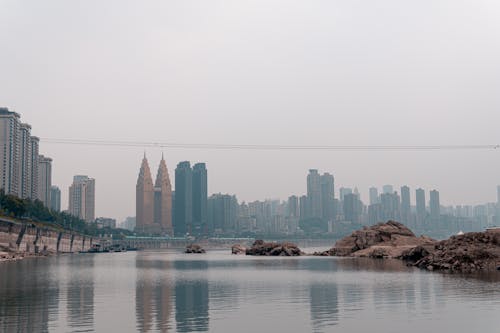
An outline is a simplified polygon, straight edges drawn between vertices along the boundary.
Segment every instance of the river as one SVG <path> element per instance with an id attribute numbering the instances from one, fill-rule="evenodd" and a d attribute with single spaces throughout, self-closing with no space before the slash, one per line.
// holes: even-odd
<path id="1" fill-rule="evenodd" d="M 500 332 L 500 272 L 474 276 L 465 276 L 428 272 L 406 267 L 400 261 L 322 257 L 283 258 L 235 256 L 226 251 L 211 251 L 203 255 L 189 255 L 172 250 L 118 253 L 65 255 L 46 258 L 34 258 L 0 264 L 0 332 L 188 332 L 199 331 L 222 332 L 449 332 Z"/>

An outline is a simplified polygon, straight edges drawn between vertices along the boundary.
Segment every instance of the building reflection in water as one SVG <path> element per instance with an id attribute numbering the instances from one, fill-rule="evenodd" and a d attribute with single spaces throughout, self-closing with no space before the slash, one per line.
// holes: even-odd
<path id="1" fill-rule="evenodd" d="M 171 282 L 168 277 L 170 265 L 169 261 L 155 260 L 151 260 L 143 257 L 139 252 L 136 261 L 137 272 L 136 287 L 136 295 L 135 300 L 136 306 L 137 330 L 141 332 L 157 331 L 162 332 L 166 332 L 171 331 L 172 293 Z"/>
<path id="2" fill-rule="evenodd" d="M 94 255 L 72 256 L 71 265 L 68 270 L 67 308 L 68 320 L 68 326 L 76 330 L 91 327 L 94 325 Z"/>
<path id="3" fill-rule="evenodd" d="M 338 298 L 338 289 L 336 284 L 332 283 L 313 283 L 310 287 L 310 300 L 311 322 L 314 331 L 324 331 L 325 327 L 336 325 L 339 319 Z"/>
<path id="4" fill-rule="evenodd" d="M 7 263 L 1 265 L 0 270 L 0 332 L 45 332 L 49 330 L 49 321 L 57 317 L 59 298 L 59 293 L 58 284 L 50 281 L 50 270 L 51 266 L 44 262 L 37 260 L 26 260 L 21 262 Z"/>
<path id="5" fill-rule="evenodd" d="M 209 325 L 209 286 L 208 281 L 205 276 L 200 276 L 199 271 L 202 270 L 204 275 L 208 267 L 206 261 L 179 261 L 174 263 L 177 270 L 198 271 L 195 275 L 196 279 L 182 278 L 177 278 L 175 284 L 175 298 L 176 320 L 176 331 L 181 332 L 208 331 Z"/>

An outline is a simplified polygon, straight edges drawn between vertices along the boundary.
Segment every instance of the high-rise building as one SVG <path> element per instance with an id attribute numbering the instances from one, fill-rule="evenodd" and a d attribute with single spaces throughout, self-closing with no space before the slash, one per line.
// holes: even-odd
<path id="1" fill-rule="evenodd" d="M 422 188 L 418 188 L 415 193 L 416 193 L 416 211 L 417 223 L 420 227 L 425 221 L 426 215 L 426 207 L 425 192 Z"/>
<path id="2" fill-rule="evenodd" d="M 0 188 L 4 190 L 6 194 L 19 195 L 20 179 L 19 169 L 20 161 L 20 142 L 19 138 L 20 116 L 18 113 L 10 111 L 6 108 L 0 108 L 0 173 L 1 179 Z"/>
<path id="3" fill-rule="evenodd" d="M 192 203 L 193 207 L 192 220 L 192 234 L 198 236 L 203 235 L 207 235 L 209 231 L 207 223 L 207 203 L 208 197 L 207 171 L 205 163 L 198 163 L 193 166 L 192 175 L 192 192 L 193 196 Z"/>
<path id="4" fill-rule="evenodd" d="M 34 136 L 31 136 L 31 165 L 32 169 L 31 174 L 31 196 L 30 196 L 33 200 L 38 199 L 38 167 L 39 145 L 39 138 Z"/>
<path id="5" fill-rule="evenodd" d="M 382 217 L 384 221 L 392 220 L 399 221 L 401 217 L 400 208 L 401 203 L 400 202 L 400 198 L 397 192 L 391 193 L 384 193 L 380 195 L 381 201 Z"/>
<path id="6" fill-rule="evenodd" d="M 192 220 L 193 206 L 192 199 L 193 201 L 192 188 L 192 170 L 189 161 L 179 162 L 175 171 L 175 219 L 173 225 L 175 236 L 183 236 L 192 231 Z"/>
<path id="7" fill-rule="evenodd" d="M 52 176 L 52 159 L 39 154 L 38 165 L 38 198 L 46 207 L 50 207 L 51 203 L 50 200 L 51 196 Z"/>
<path id="8" fill-rule="evenodd" d="M 362 204 L 360 200 L 358 195 L 352 193 L 350 194 L 345 194 L 343 202 L 343 207 L 344 219 L 351 222 L 356 223 L 360 223 L 360 219 L 362 212 Z"/>
<path id="9" fill-rule="evenodd" d="M 238 213 L 238 203 L 236 197 L 233 195 L 219 193 L 211 195 L 207 202 L 208 222 L 209 225 L 213 226 L 214 232 L 216 234 L 233 233 L 236 229 L 236 224 Z"/>
<path id="10" fill-rule="evenodd" d="M 401 221 L 402 223 L 407 225 L 410 223 L 411 219 L 411 211 L 410 192 L 410 188 L 406 185 L 401 187 Z"/>
<path id="11" fill-rule="evenodd" d="M 345 195 L 352 194 L 353 192 L 351 188 L 346 188 L 342 187 L 339 189 L 339 193 L 340 201 L 344 201 L 344 199 Z"/>
<path id="12" fill-rule="evenodd" d="M 439 221 L 440 217 L 440 202 L 439 193 L 437 190 L 433 190 L 431 191 L 430 192 L 430 200 L 429 204 L 430 208 L 430 216 L 431 218 L 434 222 Z"/>
<path id="13" fill-rule="evenodd" d="M 391 185 L 384 185 L 383 188 L 383 192 L 384 194 L 391 193 L 391 194 L 394 193 L 393 186 Z"/>
<path id="14" fill-rule="evenodd" d="M 335 203 L 334 176 L 328 173 L 324 173 L 320 178 L 321 186 L 321 200 L 322 216 L 321 216 L 324 221 L 333 221 L 336 215 L 335 210 Z"/>
<path id="15" fill-rule="evenodd" d="M 290 217 L 294 217 L 299 218 L 300 216 L 300 212 L 299 199 L 297 196 L 293 195 L 288 198 L 287 207 L 287 216 Z"/>
<path id="16" fill-rule="evenodd" d="M 141 164 L 136 185 L 136 230 L 139 232 L 143 232 L 147 233 L 153 227 L 154 211 L 154 188 L 150 168 L 145 154 Z"/>
<path id="17" fill-rule="evenodd" d="M 31 141 L 31 126 L 27 124 L 21 123 L 19 129 L 19 172 L 19 191 L 18 196 L 21 198 L 31 198 L 32 186 L 31 182 L 32 180 Z"/>
<path id="18" fill-rule="evenodd" d="M 95 221 L 95 180 L 84 175 L 77 175 L 73 177 L 73 182 L 69 189 L 69 210 L 70 214 L 84 220 L 88 223 L 91 223 Z"/>
<path id="19" fill-rule="evenodd" d="M 50 209 L 54 211 L 59 212 L 61 211 L 61 192 L 58 186 L 51 186 L 50 195 Z"/>
<path id="20" fill-rule="evenodd" d="M 379 203 L 378 189 L 375 187 L 371 187 L 369 190 L 369 195 L 370 205 L 373 205 Z"/>
<path id="21" fill-rule="evenodd" d="M 310 209 L 310 216 L 308 217 L 315 218 L 321 218 L 323 213 L 322 209 L 321 190 L 321 177 L 317 169 L 310 169 L 307 178 L 307 193 L 308 201 Z"/>
<path id="22" fill-rule="evenodd" d="M 153 225 L 148 232 L 173 235 L 172 216 L 172 188 L 167 167 L 163 155 L 158 168 L 154 189 L 154 204 Z"/>
<path id="23" fill-rule="evenodd" d="M 309 208 L 308 197 L 304 195 L 299 198 L 299 207 L 300 219 L 302 220 L 307 219 L 310 215 Z"/>

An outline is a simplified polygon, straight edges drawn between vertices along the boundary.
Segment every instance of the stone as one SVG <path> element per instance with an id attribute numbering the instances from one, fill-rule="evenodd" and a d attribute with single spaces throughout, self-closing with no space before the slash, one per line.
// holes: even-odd
<path id="1" fill-rule="evenodd" d="M 246 250 L 246 248 L 239 244 L 234 244 L 233 246 L 232 244 L 231 250 L 232 254 L 237 254 L 237 255 L 241 254 L 245 254 Z"/>
<path id="2" fill-rule="evenodd" d="M 253 244 L 251 248 L 247 248 L 245 252 L 247 256 L 248 255 L 263 256 L 299 256 L 303 254 L 303 253 L 295 244 L 287 242 L 279 243 L 281 242 L 265 242 L 262 240 L 256 240 Z"/>
<path id="3" fill-rule="evenodd" d="M 200 245 L 196 244 L 191 244 L 187 246 L 185 252 L 186 253 L 193 254 L 191 253 L 198 254 L 204 253 L 206 252 Z"/>

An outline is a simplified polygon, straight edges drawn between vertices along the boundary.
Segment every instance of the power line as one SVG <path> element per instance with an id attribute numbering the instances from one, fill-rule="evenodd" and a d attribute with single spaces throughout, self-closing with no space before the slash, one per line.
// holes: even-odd
<path id="1" fill-rule="evenodd" d="M 98 146 L 129 147 L 139 147 L 193 149 L 235 150 L 305 150 L 328 151 L 425 151 L 448 150 L 496 150 L 500 149 L 500 145 L 496 144 L 482 145 L 302 145 L 248 144 L 232 144 L 210 143 L 185 143 L 171 142 L 149 141 L 129 141 L 107 140 L 83 139 L 41 138 L 41 142 L 53 144 L 77 145 Z"/>

